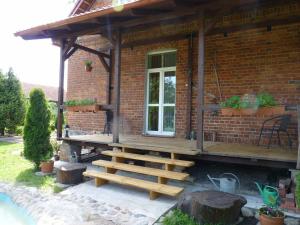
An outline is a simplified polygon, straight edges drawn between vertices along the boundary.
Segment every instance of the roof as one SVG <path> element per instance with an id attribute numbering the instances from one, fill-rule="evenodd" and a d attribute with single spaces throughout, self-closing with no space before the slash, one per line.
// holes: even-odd
<path id="1" fill-rule="evenodd" d="M 77 0 L 77 1 L 69 16 L 73 16 L 84 12 L 89 11 L 95 2 L 97 0 Z"/>
<path id="2" fill-rule="evenodd" d="M 47 99 L 51 101 L 55 101 L 55 103 L 58 99 L 58 87 L 48 86 L 44 85 L 34 84 L 22 82 L 21 84 L 25 95 L 27 97 L 29 97 L 30 91 L 35 88 L 39 88 L 43 90 Z"/>
<path id="3" fill-rule="evenodd" d="M 20 36 L 25 39 L 33 39 L 52 38 L 59 35 L 59 31 L 62 30 L 66 31 L 71 29 L 75 31 L 77 30 L 81 30 L 80 28 L 76 29 L 73 27 L 72 29 L 72 25 L 81 24 L 81 27 L 87 24 L 84 23 L 96 18 L 103 17 L 110 15 L 111 16 L 120 16 L 126 12 L 131 9 L 135 9 L 141 7 L 158 4 L 163 2 L 167 2 L 169 0 L 129 0 L 127 4 L 114 5 L 110 5 L 99 8 L 93 9 L 89 11 L 74 15 L 62 20 L 34 27 L 20 31 L 15 33 L 15 36 Z M 90 28 L 91 27 L 95 28 L 104 21 L 94 21 L 94 25 L 89 24 Z M 103 23 L 107 23 L 106 19 Z"/>

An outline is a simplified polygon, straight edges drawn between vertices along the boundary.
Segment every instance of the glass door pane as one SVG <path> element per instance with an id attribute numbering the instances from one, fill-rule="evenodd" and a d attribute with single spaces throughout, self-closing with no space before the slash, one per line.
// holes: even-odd
<path id="1" fill-rule="evenodd" d="M 158 72 L 154 73 L 150 73 L 149 76 L 149 95 L 148 104 L 159 104 L 159 100 L 160 84 L 160 73 Z"/>
<path id="2" fill-rule="evenodd" d="M 148 131 L 158 131 L 159 129 L 159 106 L 149 106 L 148 109 Z"/>
<path id="3" fill-rule="evenodd" d="M 163 121 L 163 131 L 166 132 L 175 132 L 175 106 L 164 106 Z"/>
<path id="4" fill-rule="evenodd" d="M 175 71 L 169 71 L 164 73 L 164 104 L 175 104 L 176 88 L 176 82 Z"/>

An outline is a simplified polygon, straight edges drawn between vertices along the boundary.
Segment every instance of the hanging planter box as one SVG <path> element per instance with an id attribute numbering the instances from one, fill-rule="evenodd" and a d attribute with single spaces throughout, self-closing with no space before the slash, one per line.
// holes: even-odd
<path id="1" fill-rule="evenodd" d="M 246 109 L 241 109 L 240 111 L 242 116 L 243 115 L 247 116 L 256 115 L 257 111 L 257 109 L 248 108 Z"/>
<path id="2" fill-rule="evenodd" d="M 84 105 L 68 106 L 66 107 L 67 111 L 76 112 L 95 112 L 99 111 L 99 109 L 98 105 L 94 104 L 95 105 Z"/>
<path id="3" fill-rule="evenodd" d="M 221 114 L 224 116 L 236 116 L 241 115 L 241 113 L 239 109 L 229 108 L 222 108 L 221 110 Z"/>
<path id="4" fill-rule="evenodd" d="M 281 115 L 285 113 L 285 107 L 283 106 L 276 106 L 272 107 L 265 107 L 259 108 L 257 112 L 257 116 L 266 116 Z"/>

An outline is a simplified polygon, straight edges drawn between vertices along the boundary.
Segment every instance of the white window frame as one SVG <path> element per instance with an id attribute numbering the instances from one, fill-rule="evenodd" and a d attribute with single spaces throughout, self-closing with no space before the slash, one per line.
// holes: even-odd
<path id="1" fill-rule="evenodd" d="M 174 136 L 176 131 L 176 88 L 175 91 L 175 103 L 169 104 L 164 103 L 164 76 L 165 72 L 175 72 L 175 79 L 176 77 L 176 66 L 172 66 L 174 67 L 164 67 L 151 69 L 147 69 L 147 75 L 146 96 L 146 110 L 145 129 L 145 133 L 149 135 L 162 136 Z M 159 89 L 159 103 L 157 104 L 149 104 L 149 82 L 150 74 L 152 73 L 159 73 L 159 84 L 160 82 Z M 174 108 L 174 132 L 163 131 L 163 118 L 164 114 L 163 110 L 165 106 L 173 106 Z M 158 106 L 159 110 L 159 112 L 158 131 L 154 131 L 148 130 L 148 123 L 149 107 L 151 107 L 152 106 Z M 163 50 L 165 51 L 161 51 L 151 52 L 147 54 L 147 63 L 148 61 L 148 57 L 151 55 L 162 54 L 164 53 L 177 52 L 177 50 Z M 163 56 L 162 59 L 163 61 Z M 148 63 L 147 66 L 148 68 Z"/>

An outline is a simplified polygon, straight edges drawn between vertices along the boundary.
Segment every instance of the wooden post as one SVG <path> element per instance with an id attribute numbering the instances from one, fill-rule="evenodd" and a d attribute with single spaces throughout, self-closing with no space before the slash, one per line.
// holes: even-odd
<path id="1" fill-rule="evenodd" d="M 58 98 L 58 107 L 57 126 L 57 138 L 59 141 L 62 137 L 63 121 L 63 113 L 64 95 L 64 65 L 65 61 L 64 52 L 65 44 L 65 40 L 61 40 L 60 47 L 60 60 L 59 79 Z"/>
<path id="2" fill-rule="evenodd" d="M 120 83 L 121 63 L 121 38 L 122 40 L 120 28 L 118 29 L 116 33 L 116 38 L 114 52 L 114 102 L 113 121 L 113 143 L 119 143 L 119 129 L 120 123 L 119 125 L 120 119 Z"/>
<path id="3" fill-rule="evenodd" d="M 193 67 L 193 35 L 192 33 L 189 37 L 188 42 L 188 65 L 187 84 L 187 101 L 186 120 L 186 138 L 194 138 L 192 137 L 191 136 L 191 125 L 192 107 L 192 85 Z"/>
<path id="4" fill-rule="evenodd" d="M 112 86 L 111 88 L 112 80 L 112 59 L 113 55 L 112 57 L 113 52 L 111 48 L 109 51 L 110 52 L 109 55 L 110 55 L 109 62 L 110 69 L 108 74 L 107 87 L 107 104 L 110 105 L 111 103 L 111 90 Z"/>
<path id="5" fill-rule="evenodd" d="M 300 170 L 300 105 L 297 106 L 297 110 L 298 126 L 298 154 L 297 161 L 297 165 L 296 169 Z"/>
<path id="6" fill-rule="evenodd" d="M 197 110 L 197 148 L 203 151 L 204 133 L 204 80 L 204 76 L 205 54 L 205 41 L 204 20 L 204 12 L 202 11 L 200 12 L 199 13 L 199 21 L 198 42 L 198 66 L 197 87 L 197 102 L 196 106 Z"/>

